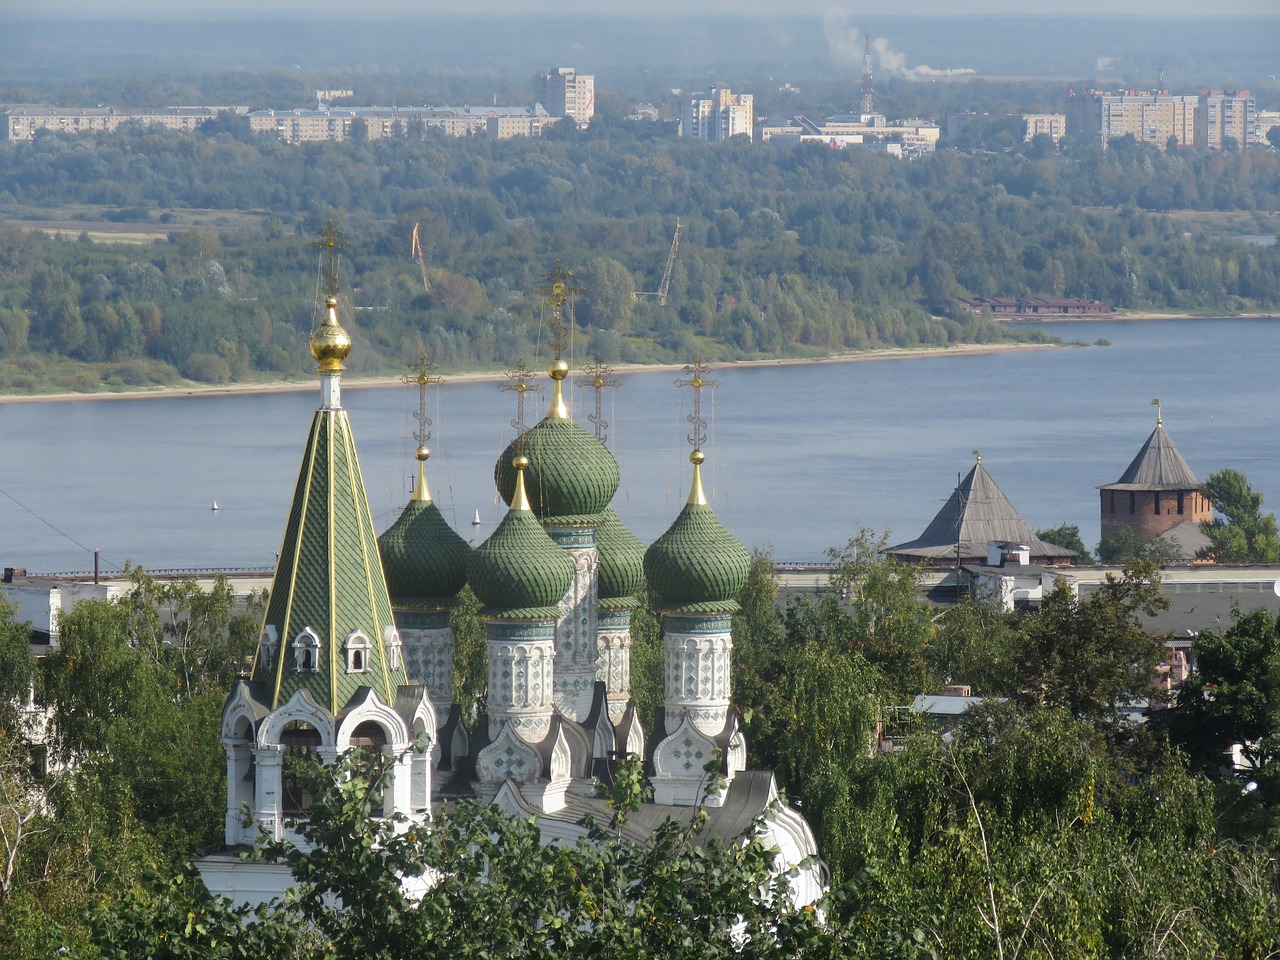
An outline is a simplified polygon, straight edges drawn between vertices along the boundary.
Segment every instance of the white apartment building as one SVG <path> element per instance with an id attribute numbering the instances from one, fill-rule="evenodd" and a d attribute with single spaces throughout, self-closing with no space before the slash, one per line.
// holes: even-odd
<path id="1" fill-rule="evenodd" d="M 573 118 L 580 128 L 586 127 L 594 115 L 594 75 L 579 75 L 572 67 L 561 67 L 552 72 L 538 76 L 535 83 L 535 97 L 550 116 L 558 118 L 567 117 Z"/>
<path id="2" fill-rule="evenodd" d="M 715 85 L 708 94 L 694 97 L 683 106 L 680 135 L 711 141 L 724 141 L 740 133 L 752 138 L 754 127 L 753 95 L 748 94 L 733 94 L 729 87 Z"/>

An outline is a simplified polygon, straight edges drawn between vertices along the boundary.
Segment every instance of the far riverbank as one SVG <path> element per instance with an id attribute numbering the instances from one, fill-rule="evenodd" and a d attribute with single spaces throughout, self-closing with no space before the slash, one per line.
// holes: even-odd
<path id="1" fill-rule="evenodd" d="M 315 390 L 314 378 L 291 380 L 211 385 L 194 383 L 161 386 L 139 390 L 113 392 L 0 395 L 0 404 L 167 398 L 178 396 L 249 395 Z M 723 367 L 769 367 L 823 365 L 871 361 L 984 355 L 1018 351 L 1050 349 L 1061 346 L 1078 346 L 1071 344 L 1030 343 L 999 343 L 995 344 L 959 344 L 949 347 L 885 348 L 818 358 L 789 358 L 731 361 L 717 365 Z M 448 383 L 504 382 L 508 377 L 502 372 L 462 372 L 445 376 Z M 346 388 L 403 386 L 400 376 L 363 377 L 345 377 Z M 617 364 L 611 368 L 620 374 L 630 371 L 658 372 L 683 370 L 683 364 Z"/>

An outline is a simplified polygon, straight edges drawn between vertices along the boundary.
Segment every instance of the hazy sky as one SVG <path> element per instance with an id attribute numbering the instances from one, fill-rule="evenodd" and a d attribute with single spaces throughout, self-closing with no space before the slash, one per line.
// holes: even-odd
<path id="1" fill-rule="evenodd" d="M 157 20 L 252 18 L 363 18 L 397 16 L 516 14 L 563 12 L 664 15 L 689 12 L 687 0 L 546 0 L 534 3 L 520 0 L 246 0 L 51 0 L 0 0 L 0 20 L 81 18 L 86 19 L 143 18 Z M 801 14 L 833 14 L 860 19 L 900 15 L 1063 14 L 1167 16 L 1280 16 L 1278 0 L 1218 0 L 1210 5 L 1201 0 L 1033 0 L 899 0 L 875 2 L 834 3 L 829 0 L 786 0 L 785 12 Z M 778 16 L 782 5 L 776 0 L 702 0 L 695 6 L 699 12 Z"/>

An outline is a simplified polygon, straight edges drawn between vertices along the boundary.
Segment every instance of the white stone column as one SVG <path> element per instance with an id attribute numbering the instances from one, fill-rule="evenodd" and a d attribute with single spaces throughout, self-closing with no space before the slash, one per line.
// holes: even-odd
<path id="1" fill-rule="evenodd" d="M 488 713 L 491 732 L 496 730 L 505 719 L 520 738 L 530 744 L 540 743 L 549 731 L 554 698 L 555 623 L 549 620 L 540 622 L 489 620 L 486 626 L 489 676 L 488 689 Z"/>
<path id="2" fill-rule="evenodd" d="M 724 729 L 731 701 L 731 616 L 724 614 L 686 616 L 667 614 L 664 619 L 665 687 L 665 732 L 669 735 L 674 732 L 686 714 L 697 731 L 714 737 Z"/>
<path id="3" fill-rule="evenodd" d="M 565 527 L 547 526 L 547 532 L 570 557 L 574 565 L 574 577 L 569 590 L 560 602 L 561 614 L 556 624 L 555 651 L 554 702 L 564 716 L 577 722 L 585 721 L 590 712 L 597 671 L 597 639 L 596 634 L 599 560 L 593 527 Z"/>
<path id="4" fill-rule="evenodd" d="M 283 793 L 283 761 L 286 747 L 274 744 L 254 749 L 256 772 L 254 818 L 258 827 L 272 840 L 280 840 L 283 836 L 282 811 Z"/>
<path id="5" fill-rule="evenodd" d="M 631 608 L 622 609 L 600 609 L 598 613 L 597 642 L 597 665 L 596 680 L 605 684 L 610 721 L 615 725 L 620 722 L 630 699 Z"/>

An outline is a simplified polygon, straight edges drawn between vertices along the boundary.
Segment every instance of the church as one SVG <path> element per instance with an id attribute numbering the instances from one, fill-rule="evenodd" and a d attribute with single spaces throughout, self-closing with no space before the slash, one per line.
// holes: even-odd
<path id="1" fill-rule="evenodd" d="M 197 863 L 210 891 L 252 904 L 282 895 L 293 880 L 282 865 L 243 861 L 236 855 L 263 836 L 288 839 L 310 799 L 290 778 L 287 756 L 305 752 L 327 763 L 353 747 L 380 749 L 396 759 L 384 813 L 429 822 L 434 807 L 461 798 L 476 798 L 538 822 L 545 842 L 586 837 L 585 818 L 609 819 L 597 789 L 620 758 L 641 758 L 654 795 L 629 821 L 626 832 L 640 842 L 665 819 L 687 817 L 699 806 L 709 815 L 705 838 L 731 839 L 753 828 L 789 880 L 795 904 L 817 901 L 827 885 L 811 829 L 797 810 L 782 804 L 771 772 L 750 770 L 742 721 L 732 702 L 732 617 L 751 562 L 744 546 L 718 521 L 701 485 L 706 433 L 697 403 L 707 369 L 697 362 L 687 369 L 695 395 L 689 499 L 666 532 L 646 549 L 610 507 L 620 481 L 619 465 L 602 441 L 573 422 L 564 399 L 564 381 L 571 370 L 558 349 L 548 368 L 553 393 L 547 414 L 497 455 L 493 479 L 509 511 L 486 540 L 473 549 L 452 529 L 430 497 L 426 467 L 429 451 L 419 436 L 414 495 L 393 525 L 377 537 L 340 388 L 352 343 L 339 318 L 334 251 L 337 233 L 328 231 L 330 263 L 324 319 L 309 342 L 320 380 L 320 406 L 312 419 L 251 673 L 237 680 L 224 706 L 221 735 L 227 761 L 226 849 Z M 450 609 L 466 584 L 479 599 L 486 630 L 487 702 L 470 732 L 453 697 Z M 646 581 L 664 633 L 664 699 L 647 729 L 630 695 L 630 619 Z M 573 278 L 558 263 L 546 288 L 552 327 L 562 331 Z"/>

